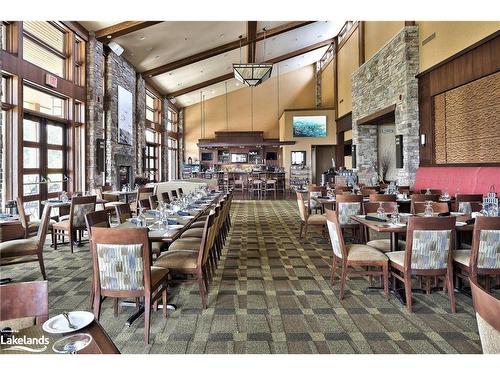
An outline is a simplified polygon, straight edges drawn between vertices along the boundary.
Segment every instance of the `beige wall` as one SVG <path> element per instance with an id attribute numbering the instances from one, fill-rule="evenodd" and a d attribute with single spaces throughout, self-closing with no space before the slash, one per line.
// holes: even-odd
<path id="1" fill-rule="evenodd" d="M 496 21 L 487 22 L 473 21 L 418 21 L 420 45 L 420 71 L 423 71 L 431 67 L 440 62 L 500 29 L 500 22 Z M 421 42 L 434 33 L 436 37 L 423 46 Z"/>
<path id="2" fill-rule="evenodd" d="M 403 21 L 365 21 L 364 25 L 365 45 L 365 61 L 369 60 L 372 56 L 382 48 L 387 42 L 391 40 L 393 36 L 397 34 L 404 26 L 405 22 Z"/>
<path id="3" fill-rule="evenodd" d="M 216 131 L 248 131 L 252 130 L 251 93 L 252 88 L 247 87 L 228 93 L 227 107 L 229 128 L 226 123 L 226 95 L 216 97 L 205 102 L 205 131 L 204 138 L 213 138 Z M 301 69 L 281 75 L 279 83 L 280 87 L 280 113 L 286 109 L 310 108 L 314 107 L 315 93 L 315 72 L 313 64 Z M 277 86 L 276 77 L 272 77 L 254 89 L 253 131 L 264 131 L 264 138 L 279 138 L 277 98 Z M 192 157 L 194 161 L 199 158 L 197 143 L 201 136 L 200 127 L 200 103 L 185 108 L 185 141 L 186 147 L 185 158 Z"/>
<path id="4" fill-rule="evenodd" d="M 334 61 L 332 60 L 323 70 L 321 74 L 321 108 L 333 108 L 334 106 Z"/>
<path id="5" fill-rule="evenodd" d="M 336 130 L 335 113 L 333 110 L 311 109 L 312 110 L 290 111 L 285 111 L 280 119 L 280 141 L 293 141 L 297 142 L 293 145 L 282 146 L 283 154 L 283 166 L 285 169 L 287 179 L 289 178 L 289 174 L 291 163 L 291 151 L 306 151 L 306 156 L 307 166 L 311 168 L 312 162 L 311 157 L 312 149 L 312 145 L 336 145 Z M 327 137 L 321 138 L 293 137 L 292 121 L 294 116 L 311 116 L 314 115 L 327 115 Z"/>
<path id="6" fill-rule="evenodd" d="M 338 117 L 340 117 L 352 110 L 352 91 L 351 74 L 358 68 L 359 60 L 359 48 L 358 43 L 359 39 L 357 27 L 348 40 L 341 48 L 338 53 Z"/>

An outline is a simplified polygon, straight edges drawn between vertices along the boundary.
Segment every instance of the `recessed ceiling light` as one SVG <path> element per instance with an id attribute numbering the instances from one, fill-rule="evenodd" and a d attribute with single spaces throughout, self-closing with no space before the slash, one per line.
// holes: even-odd
<path id="1" fill-rule="evenodd" d="M 200 73 L 203 73 L 205 71 L 201 70 L 200 69 Z"/>
<path id="2" fill-rule="evenodd" d="M 134 53 L 132 52 L 131 51 L 130 56 L 134 56 Z"/>
<path id="3" fill-rule="evenodd" d="M 111 39 L 112 37 L 113 36 L 109 35 L 108 34 L 107 39 Z"/>
<path id="4" fill-rule="evenodd" d="M 149 52 L 153 50 L 153 47 L 150 47 L 146 48 L 146 51 Z"/>
<path id="5" fill-rule="evenodd" d="M 223 55 L 226 57 L 229 55 L 226 53 Z"/>
<path id="6" fill-rule="evenodd" d="M 322 38 L 324 36 L 321 34 L 316 37 L 318 38 Z"/>
<path id="7" fill-rule="evenodd" d="M 241 84 L 238 82 L 234 85 L 239 86 Z"/>
<path id="8" fill-rule="evenodd" d="M 142 36 L 138 39 L 143 40 L 145 40 L 145 38 L 146 37 Z"/>
<path id="9" fill-rule="evenodd" d="M 172 76 L 172 72 L 169 72 L 168 75 L 171 76 Z"/>
<path id="10" fill-rule="evenodd" d="M 177 86 L 181 86 L 181 83 L 178 83 Z"/>
<path id="11" fill-rule="evenodd" d="M 157 55 L 156 54 L 155 59 L 157 59 L 161 56 Z"/>
<path id="12" fill-rule="evenodd" d="M 184 40 L 187 41 L 188 39 L 188 37 L 185 37 Z"/>
<path id="13" fill-rule="evenodd" d="M 224 33 L 221 33 L 219 36 L 219 38 L 223 38 L 224 37 Z"/>
<path id="14" fill-rule="evenodd" d="M 209 91 L 213 94 L 214 92 L 215 94 L 215 90 L 214 90 Z"/>

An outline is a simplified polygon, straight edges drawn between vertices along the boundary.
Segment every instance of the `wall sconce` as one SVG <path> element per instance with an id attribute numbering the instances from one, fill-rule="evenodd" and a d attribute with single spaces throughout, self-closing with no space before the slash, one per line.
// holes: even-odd
<path id="1" fill-rule="evenodd" d="M 421 134 L 420 137 L 420 142 L 421 146 L 425 146 L 426 144 L 426 136 L 425 134 Z"/>

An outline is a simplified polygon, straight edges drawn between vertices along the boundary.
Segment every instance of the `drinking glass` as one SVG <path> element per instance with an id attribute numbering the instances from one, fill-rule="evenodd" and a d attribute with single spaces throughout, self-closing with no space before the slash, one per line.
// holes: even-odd
<path id="1" fill-rule="evenodd" d="M 478 216 L 488 216 L 489 212 L 488 213 L 487 205 L 486 203 L 482 203 L 482 209 L 479 211 Z"/>
<path id="2" fill-rule="evenodd" d="M 54 352 L 59 353 L 70 354 L 74 354 L 88 346 L 92 342 L 92 338 L 89 334 L 83 333 L 78 333 L 73 335 L 64 337 L 60 339 L 54 343 L 52 348 Z"/>
<path id="3" fill-rule="evenodd" d="M 396 205 L 395 204 L 393 211 L 391 215 L 391 222 L 394 224 L 399 224 L 400 222 L 400 217 L 398 207 L 400 206 Z"/>
<path id="4" fill-rule="evenodd" d="M 427 200 L 425 209 L 424 214 L 425 217 L 431 217 L 435 214 L 434 213 L 432 205 L 432 201 L 428 201 Z"/>
<path id="5" fill-rule="evenodd" d="M 385 211 L 383 207 L 383 202 L 379 202 L 379 206 L 377 210 L 377 217 L 382 219 L 383 218 L 385 217 Z"/>
<path id="6" fill-rule="evenodd" d="M 431 195 L 431 193 L 430 188 L 427 188 L 425 195 Z"/>
<path id="7" fill-rule="evenodd" d="M 497 206 L 495 204 L 491 203 L 488 212 L 488 216 L 495 217 L 497 217 L 499 212 Z"/>

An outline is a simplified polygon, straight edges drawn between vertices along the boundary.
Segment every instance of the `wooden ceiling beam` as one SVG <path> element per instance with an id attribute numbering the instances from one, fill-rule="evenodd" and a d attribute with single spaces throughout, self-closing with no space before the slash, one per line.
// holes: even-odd
<path id="1" fill-rule="evenodd" d="M 265 63 L 270 63 L 275 64 L 301 55 L 315 50 L 329 45 L 335 42 L 335 38 L 328 39 L 303 48 L 265 61 Z M 167 94 L 167 97 L 170 98 L 177 97 L 203 88 L 208 86 L 228 80 L 234 77 L 234 73 L 230 73 L 199 83 L 195 85 L 178 90 Z"/>
<path id="2" fill-rule="evenodd" d="M 248 47 L 247 52 L 247 62 L 250 63 L 254 63 L 256 58 L 256 47 L 257 41 L 256 43 L 257 29 L 257 21 L 248 21 L 247 24 L 247 39 L 251 41 Z"/>
<path id="3" fill-rule="evenodd" d="M 251 40 L 245 37 L 208 50 L 203 51 L 187 57 L 166 64 L 146 71 L 142 72 L 143 77 L 151 77 L 165 73 L 200 61 L 212 57 L 231 51 L 235 49 L 249 45 L 251 43 L 260 41 L 264 39 L 264 31 L 256 34 L 255 40 Z M 265 37 L 268 38 L 296 29 L 318 21 L 295 21 L 287 23 L 266 31 Z"/>
<path id="4" fill-rule="evenodd" d="M 125 21 L 99 30 L 95 32 L 96 39 L 101 42 L 105 42 L 118 37 L 155 25 L 164 21 Z"/>

